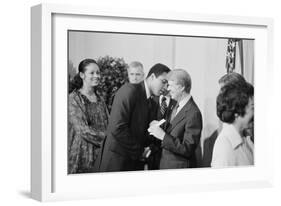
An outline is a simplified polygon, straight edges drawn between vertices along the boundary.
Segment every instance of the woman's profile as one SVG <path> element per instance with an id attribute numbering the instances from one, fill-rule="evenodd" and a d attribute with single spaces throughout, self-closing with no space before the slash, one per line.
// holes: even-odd
<path id="1" fill-rule="evenodd" d="M 221 89 L 220 93 L 217 98 L 217 114 L 220 119 L 223 123 L 222 130 L 218 136 L 214 146 L 212 161 L 211 166 L 214 167 L 239 166 L 252 165 L 254 164 L 254 151 L 250 139 L 244 136 L 244 130 L 249 127 L 254 118 L 254 89 L 252 85 L 248 83 L 241 85 L 236 85 L 232 84 L 226 85 Z"/>

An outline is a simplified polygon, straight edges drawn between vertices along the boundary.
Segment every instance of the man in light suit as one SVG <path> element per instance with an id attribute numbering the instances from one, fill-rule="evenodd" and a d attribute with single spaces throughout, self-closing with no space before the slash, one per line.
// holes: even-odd
<path id="1" fill-rule="evenodd" d="M 147 131 L 149 124 L 149 122 L 155 119 L 155 107 L 151 99 L 152 95 L 159 95 L 161 90 L 167 83 L 166 75 L 170 70 L 168 67 L 162 64 L 155 64 L 150 70 L 146 79 L 142 82 L 138 84 L 133 84 L 129 83 L 122 86 L 118 91 L 115 96 L 109 120 L 109 124 L 107 130 L 107 136 L 104 144 L 101 161 L 99 169 L 100 172 L 115 171 L 134 171 L 143 169 L 140 163 L 145 146 L 148 146 L 150 140 Z"/>
<path id="2" fill-rule="evenodd" d="M 162 148 L 163 146 L 162 154 L 160 162 L 160 169 L 166 169 L 187 168 L 196 167 L 196 160 L 195 151 L 200 142 L 201 133 L 202 129 L 202 116 L 200 111 L 198 107 L 190 94 L 191 86 L 191 79 L 189 74 L 185 70 L 179 69 L 171 71 L 168 75 L 168 89 L 172 98 L 178 102 L 174 108 L 170 116 L 168 124 L 165 130 L 158 126 L 157 121 L 154 121 L 150 123 L 149 133 L 162 141 Z"/>

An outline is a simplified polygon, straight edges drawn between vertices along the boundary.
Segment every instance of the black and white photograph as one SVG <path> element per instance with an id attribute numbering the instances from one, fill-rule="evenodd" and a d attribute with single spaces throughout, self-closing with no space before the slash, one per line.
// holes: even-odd
<path id="1" fill-rule="evenodd" d="M 229 37 L 187 36 L 163 34 L 150 34 L 73 30 L 68 30 L 67 34 L 68 60 L 68 102 L 67 109 L 68 113 L 67 150 L 67 174 L 72 174 L 106 172 L 118 172 L 183 169 L 250 167 L 255 165 L 254 144 L 254 107 L 255 39 Z"/>
<path id="2" fill-rule="evenodd" d="M 279 194 L 274 188 L 278 181 L 276 169 L 280 155 L 278 122 L 279 72 L 273 60 L 277 63 L 278 39 L 275 30 L 275 21 L 272 15 L 278 14 L 277 10 L 266 18 L 267 11 L 257 10 L 258 6 L 262 9 L 267 8 L 264 1 L 263 7 L 240 1 L 240 6 L 209 3 L 200 5 L 197 9 L 190 3 L 179 4 L 172 2 L 166 9 L 161 7 L 167 3 L 150 1 L 146 3 L 142 2 L 129 8 L 117 3 L 105 5 L 54 4 L 44 4 L 33 5 L 30 9 L 30 127 L 30 197 L 41 202 L 98 199 L 112 199 L 116 205 L 115 198 L 120 198 L 120 204 L 125 205 L 124 198 L 129 197 L 128 204 L 180 204 L 187 201 L 191 203 L 192 195 L 195 203 L 203 201 L 205 205 L 213 201 L 219 204 L 218 200 L 236 205 L 246 198 L 246 203 L 254 204 L 274 199 L 275 193 Z M 6 144 L 7 151 L 5 156 L 17 169 L 8 169 L 18 173 L 18 159 L 14 162 L 8 158 L 11 151 L 19 151 Z M 13 80 L 18 74 L 12 75 L 7 74 L 4 79 L 15 85 L 22 87 Z M 145 201 L 132 200 L 138 196 Z M 242 12 L 229 12 L 234 8 Z M 7 86 L 7 91 L 16 96 Z M 149 195 L 154 201 L 144 198 Z"/>

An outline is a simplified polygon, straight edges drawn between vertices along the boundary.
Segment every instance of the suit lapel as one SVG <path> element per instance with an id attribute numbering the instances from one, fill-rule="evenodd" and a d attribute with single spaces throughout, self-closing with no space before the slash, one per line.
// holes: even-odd
<path id="1" fill-rule="evenodd" d="M 144 81 L 142 81 L 139 85 L 141 89 L 140 90 L 140 94 L 136 94 L 136 95 L 140 95 L 143 97 L 141 99 L 147 100 L 147 97 L 145 88 Z"/>
<path id="2" fill-rule="evenodd" d="M 173 108 L 176 106 L 177 102 L 175 100 L 171 99 L 170 100 L 169 104 L 165 113 L 164 119 L 166 120 L 164 124 L 163 123 L 162 127 L 164 130 L 168 128 L 167 127 L 169 126 L 169 119 L 171 115 Z M 160 114 L 160 110 L 159 108 L 159 112 Z"/>
<path id="3" fill-rule="evenodd" d="M 141 94 L 137 94 L 135 95 L 139 95 L 141 96 L 140 100 L 142 103 L 140 104 L 142 108 L 143 114 L 143 118 L 148 121 L 149 121 L 149 107 L 151 107 L 152 106 L 148 99 L 147 100 L 147 96 L 145 88 L 144 81 L 140 83 L 140 88 L 141 86 L 140 93 Z"/>
<path id="4" fill-rule="evenodd" d="M 177 125 L 185 118 L 186 118 L 187 115 L 186 115 L 189 110 L 191 105 L 192 105 L 193 101 L 192 96 L 190 99 L 181 110 L 182 111 L 179 111 L 177 115 L 175 117 L 170 123 L 169 127 L 167 128 L 167 132 L 169 132 Z"/>
<path id="5" fill-rule="evenodd" d="M 170 120 L 172 111 L 174 110 L 172 109 L 176 106 L 177 102 L 175 100 L 171 99 L 170 100 L 170 101 L 165 114 L 164 118 L 168 121 Z"/>

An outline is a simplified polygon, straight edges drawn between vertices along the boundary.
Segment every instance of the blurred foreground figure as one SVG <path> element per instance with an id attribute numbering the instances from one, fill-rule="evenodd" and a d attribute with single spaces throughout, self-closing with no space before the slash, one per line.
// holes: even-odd
<path id="1" fill-rule="evenodd" d="M 247 83 L 242 85 L 236 85 L 232 84 L 226 85 L 222 88 L 220 93 L 217 98 L 217 115 L 223 123 L 222 130 L 219 135 L 215 143 L 213 153 L 212 161 L 211 166 L 214 167 L 240 166 L 245 165 L 254 165 L 253 149 L 251 140 L 244 136 L 244 130 L 248 128 L 254 117 L 254 89 L 252 85 Z"/>

